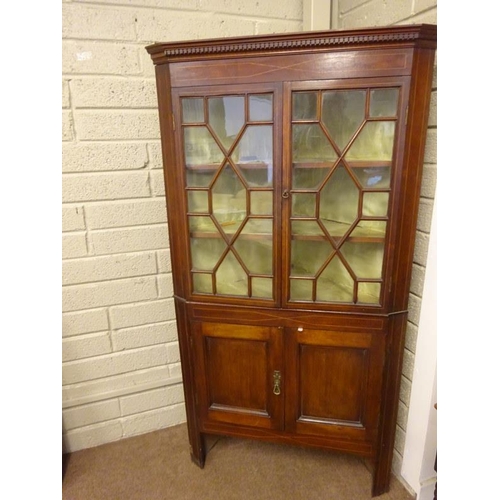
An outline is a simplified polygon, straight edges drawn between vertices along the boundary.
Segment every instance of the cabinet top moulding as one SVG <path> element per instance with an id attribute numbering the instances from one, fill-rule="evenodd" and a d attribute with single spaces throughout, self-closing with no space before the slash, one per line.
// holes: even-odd
<path id="1" fill-rule="evenodd" d="M 378 27 L 347 30 L 303 32 L 213 39 L 182 41 L 163 43 L 155 43 L 146 47 L 155 65 L 162 64 L 173 61 L 190 61 L 209 58 L 214 59 L 221 58 L 272 55 L 283 53 L 300 53 L 349 49 L 365 48 L 418 47 L 436 49 L 437 26 L 427 24 L 384 27 Z"/>

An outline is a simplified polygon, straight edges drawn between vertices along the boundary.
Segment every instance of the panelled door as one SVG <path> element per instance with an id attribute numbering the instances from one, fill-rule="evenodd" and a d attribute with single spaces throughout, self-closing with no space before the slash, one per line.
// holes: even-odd
<path id="1" fill-rule="evenodd" d="M 205 425 L 218 423 L 231 424 L 268 429 L 281 429 L 283 425 L 284 396 L 283 391 L 284 378 L 283 359 L 283 328 L 202 322 L 193 324 L 196 359 L 196 379 L 200 416 Z"/>
<path id="2" fill-rule="evenodd" d="M 313 435 L 360 441 L 373 442 L 377 433 L 380 405 L 385 346 L 385 337 L 382 333 L 341 332 L 300 328 L 286 329 L 286 430 L 300 435 Z"/>

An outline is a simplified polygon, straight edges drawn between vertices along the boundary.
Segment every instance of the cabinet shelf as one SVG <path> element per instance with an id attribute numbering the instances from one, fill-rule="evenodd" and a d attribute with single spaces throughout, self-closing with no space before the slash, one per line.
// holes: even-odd
<path id="1" fill-rule="evenodd" d="M 261 162 L 244 162 L 242 163 L 234 163 L 237 167 L 244 170 L 247 169 L 267 169 L 271 167 L 273 163 Z M 217 163 L 197 164 L 186 164 L 186 169 L 196 171 L 211 171 L 216 170 L 220 167 L 221 163 Z"/>
<path id="2" fill-rule="evenodd" d="M 388 161 L 373 161 L 347 160 L 343 160 L 349 167 L 354 168 L 378 168 L 382 167 L 389 168 L 392 166 L 392 162 Z M 328 162 L 312 160 L 307 160 L 299 162 L 293 162 L 293 168 L 304 169 L 314 169 L 331 168 L 335 162 Z"/>

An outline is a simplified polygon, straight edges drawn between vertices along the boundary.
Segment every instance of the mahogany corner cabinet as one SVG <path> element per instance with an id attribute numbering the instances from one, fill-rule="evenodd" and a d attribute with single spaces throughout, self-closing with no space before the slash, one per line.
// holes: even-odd
<path id="1" fill-rule="evenodd" d="M 373 496 L 389 490 L 412 263 L 437 34 L 436 25 L 415 25 L 340 31 L 309 32 L 152 44 L 146 48 L 155 64 L 176 312 L 191 454 L 196 465 L 205 466 L 205 435 L 228 435 L 335 450 L 370 458 L 373 462 Z"/>

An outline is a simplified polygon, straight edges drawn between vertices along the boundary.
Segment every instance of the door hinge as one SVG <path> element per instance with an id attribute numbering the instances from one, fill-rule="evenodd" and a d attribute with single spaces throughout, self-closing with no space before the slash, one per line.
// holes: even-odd
<path id="1" fill-rule="evenodd" d="M 405 115 L 405 125 L 407 125 L 408 115 L 409 106 L 407 104 Z"/>
<path id="2" fill-rule="evenodd" d="M 175 117 L 173 113 L 172 114 L 172 121 L 173 131 L 177 130 L 176 129 L 175 122 Z"/>

